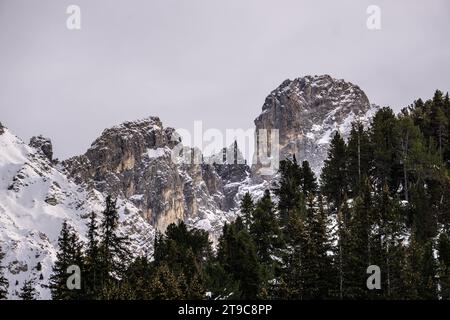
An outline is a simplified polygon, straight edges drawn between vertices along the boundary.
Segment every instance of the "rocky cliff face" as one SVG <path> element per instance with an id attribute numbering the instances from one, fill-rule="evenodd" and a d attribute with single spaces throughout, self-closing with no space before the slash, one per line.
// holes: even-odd
<path id="1" fill-rule="evenodd" d="M 159 118 L 151 117 L 139 121 L 127 122 L 105 130 L 99 138 L 95 140 L 85 154 L 64 161 L 63 165 L 69 176 L 79 183 L 102 192 L 127 199 L 140 209 L 142 215 L 150 224 L 163 231 L 169 224 L 181 220 L 201 221 L 207 214 L 214 214 L 229 210 L 235 206 L 233 199 L 234 194 L 224 193 L 224 188 L 228 181 L 221 178 L 225 166 L 217 166 L 204 163 L 197 164 L 185 163 L 177 163 L 172 160 L 172 150 L 180 141 L 172 128 L 164 128 Z"/>
<path id="2" fill-rule="evenodd" d="M 285 158 L 295 154 L 298 160 L 308 160 L 316 174 L 319 173 L 326 155 L 329 141 L 334 131 L 339 130 L 346 139 L 350 130 L 351 122 L 358 119 L 366 121 L 376 108 L 370 104 L 366 95 L 359 87 L 349 82 L 335 79 L 326 74 L 321 76 L 307 76 L 293 80 L 286 80 L 277 88 L 268 95 L 262 108 L 262 112 L 255 120 L 256 129 L 278 129 L 280 142 L 280 158 Z"/>
<path id="3" fill-rule="evenodd" d="M 50 139 L 46 138 L 41 135 L 37 136 L 35 136 L 30 139 L 29 145 L 34 148 L 40 152 L 51 162 L 53 161 L 53 149 L 52 144 Z"/>
<path id="4" fill-rule="evenodd" d="M 17 298 L 17 291 L 26 279 L 37 279 L 40 298 L 50 298 L 50 293 L 47 286 L 57 248 L 57 238 L 63 221 L 67 220 L 83 237 L 86 231 L 86 221 L 90 212 L 102 213 L 105 195 L 110 194 L 117 197 L 120 216 L 120 232 L 127 235 L 132 241 L 131 248 L 134 255 L 151 254 L 155 229 L 163 230 L 171 223 L 183 220 L 189 225 L 208 230 L 212 240 L 217 240 L 225 223 L 234 219 L 239 212 L 238 207 L 239 201 L 248 190 L 256 200 L 262 195 L 265 189 L 273 187 L 278 176 L 263 180 L 244 161 L 235 144 L 210 157 L 200 155 L 200 164 L 173 161 L 172 154 L 181 141 L 173 128 L 164 128 L 159 118 L 151 117 L 143 120 L 127 122 L 105 130 L 84 154 L 59 163 L 53 159 L 53 149 L 50 140 L 41 136 L 33 137 L 28 145 L 0 124 L 0 241 L 6 254 L 5 263 L 10 284 L 9 298 Z M 266 98 L 262 112 L 255 120 L 256 129 L 279 129 L 281 158 L 295 154 L 299 160 L 307 159 L 316 173 L 320 172 L 332 134 L 337 129 L 347 138 L 352 121 L 360 119 L 366 122 L 377 108 L 371 105 L 363 91 L 358 87 L 342 80 L 337 80 L 326 76 L 311 76 L 285 81 Z M 182 147 L 183 153 L 193 152 L 192 148 Z"/>

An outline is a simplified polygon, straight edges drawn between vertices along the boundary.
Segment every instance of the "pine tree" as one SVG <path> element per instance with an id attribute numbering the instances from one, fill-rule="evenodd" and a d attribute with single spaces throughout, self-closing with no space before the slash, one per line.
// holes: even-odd
<path id="1" fill-rule="evenodd" d="M 178 300 L 185 299 L 182 287 L 183 287 L 184 277 L 183 275 L 175 275 L 166 264 L 162 264 L 158 266 L 151 280 L 149 289 L 152 299 L 161 300 Z"/>
<path id="2" fill-rule="evenodd" d="M 9 283 L 7 279 L 5 278 L 4 273 L 4 268 L 5 268 L 2 264 L 5 255 L 2 250 L 2 246 L 0 244 L 0 300 L 5 299 L 7 298 L 8 292 Z"/>
<path id="3" fill-rule="evenodd" d="M 233 295 L 228 297 L 229 298 L 256 299 L 260 295 L 262 283 L 261 267 L 258 260 L 256 248 L 249 234 L 243 224 L 241 218 L 238 217 L 234 223 L 224 226 L 222 235 L 219 240 L 217 258 L 224 271 L 231 275 L 235 283 L 238 283 L 238 291 L 233 291 Z"/>
<path id="4" fill-rule="evenodd" d="M 288 220 L 289 220 L 289 216 L 295 208 L 299 202 L 301 198 L 301 191 L 300 187 L 302 182 L 302 170 L 297 163 L 295 156 L 294 155 L 293 160 L 288 159 L 280 161 L 280 170 L 279 168 L 280 179 L 278 186 L 274 191 L 275 195 L 279 198 L 278 204 L 278 208 L 280 216 L 282 226 L 285 226 Z"/>
<path id="5" fill-rule="evenodd" d="M 423 253 L 421 261 L 421 274 L 419 290 L 419 295 L 421 299 L 430 300 L 437 299 L 438 295 L 437 288 L 438 290 L 437 281 L 437 264 L 433 254 L 434 247 L 431 240 L 426 242 L 423 246 Z"/>
<path id="6" fill-rule="evenodd" d="M 204 284 L 204 270 L 205 266 L 212 255 L 211 245 L 208 234 L 206 231 L 193 228 L 189 230 L 184 222 L 181 221 L 177 224 L 173 224 L 169 225 L 164 236 L 158 235 L 155 241 L 154 258 L 154 263 L 156 267 L 165 264 L 174 275 L 184 279 L 183 287 L 180 287 L 184 299 L 196 299 L 204 297 L 206 290 Z"/>
<path id="7" fill-rule="evenodd" d="M 400 149 L 398 136 L 399 138 L 397 120 L 393 112 L 390 108 L 382 108 L 373 116 L 372 125 L 370 131 L 370 140 L 373 147 L 373 166 L 371 174 L 374 178 L 374 182 L 380 191 L 383 187 L 385 183 L 387 183 L 391 192 L 396 192 L 401 181 L 402 175 L 402 170 L 400 162 L 400 156 L 397 151 Z"/>
<path id="8" fill-rule="evenodd" d="M 101 232 L 99 248 L 100 266 L 99 271 L 100 281 L 103 292 L 109 294 L 120 291 L 117 287 L 118 283 L 118 279 L 124 276 L 129 263 L 130 252 L 128 248 L 128 238 L 126 237 L 119 236 L 117 232 L 119 216 L 116 206 L 116 201 L 112 199 L 110 195 L 106 199 L 106 207 L 103 213 L 102 221 L 100 226 Z"/>
<path id="9" fill-rule="evenodd" d="M 136 258 L 130 265 L 126 273 L 126 275 L 121 284 L 122 289 L 122 293 L 123 299 L 132 300 L 148 300 L 153 298 L 151 295 L 150 289 L 152 284 L 151 282 L 154 274 L 153 271 L 153 267 L 146 257 L 141 257 Z"/>
<path id="10" fill-rule="evenodd" d="M 100 257 L 98 226 L 96 219 L 97 219 L 95 212 L 91 212 L 89 219 L 88 227 L 88 231 L 86 236 L 88 241 L 86 250 L 85 259 L 86 264 L 85 268 L 86 270 L 83 282 L 84 284 L 84 290 L 86 298 L 93 299 L 97 298 L 102 285 L 100 281 L 101 264 Z"/>
<path id="11" fill-rule="evenodd" d="M 346 161 L 346 146 L 344 141 L 339 132 L 336 132 L 330 144 L 327 158 L 324 162 L 324 166 L 322 170 L 321 179 L 321 185 L 322 193 L 330 204 L 336 211 L 343 204 L 344 195 L 348 194 L 347 172 Z"/>
<path id="12" fill-rule="evenodd" d="M 446 134 L 445 132 L 446 138 L 446 144 L 444 141 L 444 152 L 443 159 L 444 157 L 444 162 L 447 166 L 448 169 L 450 169 L 450 117 L 450 102 L 449 93 L 447 92 L 444 99 L 444 106 L 443 104 L 444 111 L 446 118 Z"/>
<path id="13" fill-rule="evenodd" d="M 358 195 L 362 186 L 365 181 L 366 177 L 369 177 L 372 159 L 372 147 L 367 130 L 365 130 L 363 123 L 358 121 L 354 123 L 353 122 L 348 141 L 347 154 L 347 165 L 349 184 L 350 194 L 355 197 Z"/>
<path id="14" fill-rule="evenodd" d="M 445 110 L 446 106 L 446 102 L 441 91 L 437 90 L 436 91 L 432 100 L 430 111 L 430 130 L 438 148 L 441 159 L 445 158 L 444 157 L 445 147 L 447 144 L 448 139 L 447 132 L 448 121 Z"/>
<path id="15" fill-rule="evenodd" d="M 58 242 L 59 250 L 56 257 L 57 259 L 53 267 L 53 272 L 50 278 L 50 287 L 53 300 L 66 300 L 79 299 L 82 294 L 79 290 L 70 290 L 67 285 L 67 281 L 70 275 L 66 272 L 70 266 L 75 265 L 79 267 L 83 271 L 83 265 L 82 246 L 74 229 L 64 220 Z"/>
<path id="16" fill-rule="evenodd" d="M 403 218 L 404 213 L 397 199 L 392 198 L 387 184 L 385 184 L 381 192 L 375 196 L 375 204 L 373 218 L 375 230 L 372 235 L 370 264 L 378 265 L 382 271 L 382 294 L 384 298 L 396 299 L 402 297 L 403 287 L 401 271 L 404 260 L 404 250 L 403 243 L 405 239 L 404 226 L 405 222 Z M 380 298 L 380 294 L 372 294 L 372 297 Z"/>
<path id="17" fill-rule="evenodd" d="M 23 300 L 36 300 L 37 296 L 37 292 L 35 288 L 35 282 L 32 280 L 26 280 L 21 288 L 20 292 L 19 293 L 19 298 L 21 298 Z"/>
<path id="18" fill-rule="evenodd" d="M 366 284 L 366 268 L 370 265 L 371 245 L 370 240 L 371 228 L 372 202 L 370 186 L 367 179 L 359 195 L 354 201 L 353 206 L 350 210 L 350 218 L 347 219 L 345 234 L 345 241 L 344 246 L 346 249 L 344 252 L 344 282 L 345 286 L 344 293 L 344 297 L 352 299 L 359 299 L 366 298 L 367 289 Z"/>
<path id="19" fill-rule="evenodd" d="M 241 212 L 243 219 L 243 221 L 248 231 L 252 221 L 252 217 L 254 208 L 254 204 L 251 196 L 249 192 L 247 192 L 244 196 L 241 202 Z"/>
<path id="20" fill-rule="evenodd" d="M 306 199 L 310 198 L 314 198 L 314 197 L 318 190 L 318 186 L 316 177 L 313 171 L 312 171 L 308 161 L 304 161 L 302 162 L 301 173 L 301 189 L 305 198 Z"/>
<path id="21" fill-rule="evenodd" d="M 326 299 L 331 297 L 331 288 L 334 286 L 333 275 L 336 271 L 333 269 L 332 260 L 328 253 L 332 250 L 330 237 L 327 228 L 327 216 L 323 204 L 322 197 L 319 195 L 317 206 L 307 208 L 307 213 L 304 225 L 305 231 L 303 241 L 304 242 L 302 267 L 303 269 L 303 299 Z"/>
<path id="22" fill-rule="evenodd" d="M 305 264 L 305 257 L 309 257 L 306 251 L 308 238 L 307 237 L 305 223 L 305 208 L 300 208 L 300 207 L 290 215 L 287 231 L 291 235 L 287 242 L 288 248 L 287 252 L 283 255 L 282 273 L 281 282 L 283 286 L 280 291 L 282 291 L 282 298 L 287 299 L 292 299 L 301 300 L 309 298 L 309 293 L 313 290 L 310 288 L 305 288 L 305 278 L 307 275 L 311 281 L 311 274 L 306 275 Z M 307 294 L 305 289 L 309 289 Z M 309 281 L 307 285 L 312 284 Z"/>
<path id="23" fill-rule="evenodd" d="M 266 190 L 263 197 L 257 202 L 253 215 L 253 222 L 250 228 L 250 234 L 256 246 L 258 256 L 261 262 L 270 267 L 273 263 L 272 255 L 276 254 L 277 250 L 282 245 L 281 232 L 277 220 L 275 209 L 275 205 L 272 201 L 269 190 Z"/>

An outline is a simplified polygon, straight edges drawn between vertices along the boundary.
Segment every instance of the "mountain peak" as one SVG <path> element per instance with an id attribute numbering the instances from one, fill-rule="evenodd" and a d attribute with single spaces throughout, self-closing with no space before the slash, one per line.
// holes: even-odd
<path id="1" fill-rule="evenodd" d="M 309 75 L 291 80 L 286 80 L 268 95 L 262 108 L 262 112 L 255 120 L 256 129 L 278 129 L 280 140 L 280 158 L 286 158 L 295 154 L 298 160 L 308 160 L 315 172 L 319 173 L 323 163 L 331 134 L 335 131 L 340 131 L 346 137 L 353 121 L 368 118 L 373 108 L 364 92 L 356 85 L 342 79 L 336 79 L 327 74 L 323 75 Z"/>

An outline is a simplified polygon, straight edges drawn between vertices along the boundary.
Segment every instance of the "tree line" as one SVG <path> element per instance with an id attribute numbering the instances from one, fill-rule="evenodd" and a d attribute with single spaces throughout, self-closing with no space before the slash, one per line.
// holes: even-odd
<path id="1" fill-rule="evenodd" d="M 306 160 L 299 164 L 295 157 L 281 161 L 276 188 L 267 190 L 256 201 L 256 195 L 245 194 L 240 205 L 240 215 L 235 221 L 224 226 L 222 234 L 214 248 L 206 231 L 188 227 L 182 222 L 169 225 L 165 233 L 156 233 L 152 257 L 131 258 L 127 238 L 117 235 L 118 215 L 115 203 L 109 196 L 99 225 L 95 213 L 90 214 L 86 244 L 81 243 L 77 234 L 68 223 L 64 223 L 58 242 L 59 248 L 51 279 L 52 295 L 54 299 L 368 299 L 450 299 L 450 179 L 448 173 L 450 166 L 450 106 L 449 95 L 436 90 L 433 98 L 424 102 L 420 98 L 397 115 L 389 108 L 380 108 L 367 127 L 356 120 L 346 142 L 338 131 L 333 136 L 321 175 L 317 178 Z M 81 271 L 81 285 L 79 291 L 67 288 L 67 267 L 78 265 Z M 368 267 L 374 265 L 380 269 L 380 288 L 370 290 L 367 285 Z M 2 286 L 0 268 L 0 295 Z"/>

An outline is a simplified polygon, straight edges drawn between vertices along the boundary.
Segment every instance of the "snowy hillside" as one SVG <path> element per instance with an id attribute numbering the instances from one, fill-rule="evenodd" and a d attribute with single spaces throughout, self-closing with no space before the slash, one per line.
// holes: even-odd
<path id="1" fill-rule="evenodd" d="M 55 258 L 57 240 L 63 221 L 67 220 L 81 235 L 85 234 L 88 214 L 92 211 L 101 213 L 104 200 L 103 195 L 95 191 L 88 192 L 83 188 L 71 181 L 58 169 L 39 151 L 27 145 L 5 128 L 0 137 L 0 242 L 6 255 L 3 263 L 6 267 L 5 273 L 9 281 L 9 298 L 13 299 L 17 297 L 18 292 L 24 281 L 34 279 L 37 284 L 37 290 L 41 299 L 50 299 L 50 292 L 47 286 L 53 262 Z M 131 238 L 133 254 L 148 254 L 151 249 L 154 236 L 154 229 L 138 214 L 138 210 L 129 202 L 118 200 L 121 224 L 120 230 Z"/>

